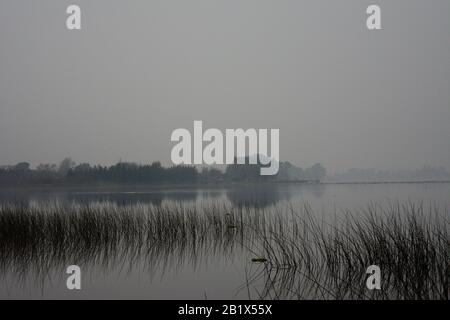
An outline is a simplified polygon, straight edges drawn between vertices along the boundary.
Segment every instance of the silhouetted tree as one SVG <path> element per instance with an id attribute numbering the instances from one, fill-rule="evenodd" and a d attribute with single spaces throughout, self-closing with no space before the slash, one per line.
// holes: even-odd
<path id="1" fill-rule="evenodd" d="M 65 177 L 67 174 L 76 164 L 71 158 L 64 158 L 66 159 L 62 160 L 58 168 L 58 174 L 63 177 Z"/>

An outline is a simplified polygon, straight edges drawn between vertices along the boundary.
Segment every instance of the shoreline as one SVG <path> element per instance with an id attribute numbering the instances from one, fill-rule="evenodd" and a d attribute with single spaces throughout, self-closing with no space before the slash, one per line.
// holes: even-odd
<path id="1" fill-rule="evenodd" d="M 84 185 L 52 184 L 44 185 L 12 186 L 0 186 L 0 191 L 35 191 L 58 190 L 72 191 L 81 190 L 97 190 L 102 189 L 110 191 L 121 190 L 164 190 L 183 189 L 187 190 L 192 189 L 216 189 L 237 187 L 268 186 L 291 185 L 306 185 L 310 186 L 323 185 L 361 185 L 384 184 L 450 184 L 450 180 L 419 180 L 415 181 L 344 181 L 340 182 L 328 181 L 295 181 L 251 182 L 230 182 L 210 183 L 180 184 L 130 184 L 94 184 Z"/>

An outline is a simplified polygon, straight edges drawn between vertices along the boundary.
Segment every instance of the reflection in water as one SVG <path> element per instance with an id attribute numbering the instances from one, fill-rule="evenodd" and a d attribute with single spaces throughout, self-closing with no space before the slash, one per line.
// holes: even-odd
<path id="1" fill-rule="evenodd" d="M 7 295 L 7 285 L 15 288 L 15 296 L 21 295 L 20 287 L 48 288 L 54 277 L 71 264 L 78 264 L 89 277 L 108 277 L 99 289 L 106 298 L 112 293 L 102 287 L 108 286 L 118 278 L 129 287 L 127 292 L 135 292 L 137 285 L 130 285 L 132 279 L 139 281 L 139 271 L 145 275 L 161 275 L 161 287 L 168 292 L 181 292 L 179 298 L 192 297 L 190 288 L 194 283 L 198 289 L 208 286 L 217 293 L 216 298 L 232 298 L 236 288 L 240 298 L 283 298 L 444 298 L 449 286 L 448 271 L 450 235 L 448 218 L 441 220 L 419 217 L 425 213 L 407 206 L 405 210 L 378 210 L 375 221 L 363 219 L 364 215 L 358 209 L 373 201 L 380 204 L 413 203 L 431 207 L 438 203 L 437 216 L 448 217 L 450 184 L 374 185 L 330 185 L 248 184 L 228 188 L 147 190 L 53 190 L 25 192 L 0 191 L 0 295 Z M 389 273 L 389 294 L 384 291 L 377 296 L 367 296 L 357 284 L 364 283 L 365 268 L 378 260 Z M 336 202 L 349 209 L 353 220 L 346 220 L 345 212 L 323 216 L 316 211 L 331 212 Z M 151 288 L 147 288 L 155 298 L 161 297 L 152 280 Z M 379 217 L 386 217 L 388 212 L 395 217 L 384 221 Z M 51 291 L 57 298 L 63 290 Z M 407 278 L 398 270 L 412 276 Z M 385 201 L 389 197 L 399 201 Z M 338 225 L 339 220 L 349 222 Z M 194 296 L 202 299 L 203 293 Z M 312 221 L 321 221 L 319 226 Z"/>
<path id="2" fill-rule="evenodd" d="M 244 206 L 249 207 L 264 208 L 277 205 L 280 202 L 284 202 L 288 203 L 294 195 L 298 197 L 302 195 L 305 192 L 310 192 L 313 196 L 318 198 L 322 197 L 325 189 L 325 185 L 317 184 L 311 184 L 305 185 L 299 184 L 295 185 L 283 184 L 276 184 L 266 183 L 268 184 L 252 185 L 240 185 L 226 190 L 227 197 L 233 206 L 240 207 Z"/>
<path id="3" fill-rule="evenodd" d="M 116 273 L 119 278 L 137 277 L 141 273 L 151 278 L 158 274 L 169 278 L 185 269 L 197 270 L 209 265 L 213 266 L 236 259 L 242 260 L 239 254 L 244 250 L 244 242 L 251 241 L 249 233 L 244 237 L 242 224 L 237 224 L 235 214 L 224 214 L 232 210 L 219 206 L 209 206 L 200 211 L 194 206 L 163 206 L 143 205 L 119 206 L 109 203 L 92 203 L 86 206 L 50 204 L 34 207 L 13 207 L 9 206 L 0 208 L 0 289 L 8 286 L 33 288 L 38 291 L 52 285 L 60 271 L 73 264 L 80 266 L 87 279 L 96 274 L 102 277 Z"/>
<path id="4" fill-rule="evenodd" d="M 237 207 L 248 206 L 252 206 L 262 208 L 277 204 L 280 200 L 285 199 L 287 200 L 291 197 L 289 192 L 280 193 L 278 189 L 275 185 L 271 184 L 261 184 L 263 185 L 249 187 L 245 186 L 237 186 L 237 187 L 228 189 L 226 192 L 227 197 L 233 205 Z"/>
<path id="5" fill-rule="evenodd" d="M 112 189 L 74 190 L 20 190 L 0 191 L 0 203 L 11 203 L 26 206 L 31 204 L 36 205 L 42 203 L 55 202 L 65 205 L 75 204 L 86 205 L 93 202 L 104 203 L 112 203 L 119 206 L 124 206 L 136 204 L 150 204 L 159 206 L 170 203 L 190 203 L 198 201 L 217 202 L 228 202 L 235 207 L 250 206 L 261 208 L 274 206 L 281 202 L 289 202 L 292 197 L 298 197 L 305 194 L 314 198 L 321 198 L 324 194 L 326 186 L 319 184 L 298 185 L 280 184 L 267 184 L 257 184 L 235 185 L 225 188 L 199 189 L 192 188 L 182 189 L 164 189 L 160 190 L 146 189 L 138 190 L 131 188 Z"/>
<path id="6" fill-rule="evenodd" d="M 98 202 L 113 203 L 119 206 L 124 206 L 141 203 L 146 204 L 150 204 L 158 206 L 162 205 L 164 200 L 171 201 L 181 201 L 179 202 L 195 201 L 198 195 L 196 190 L 191 191 L 171 193 L 172 192 L 167 192 L 163 193 L 159 192 L 154 193 L 148 192 L 110 192 L 100 193 L 96 192 L 88 193 L 69 193 L 64 195 L 64 198 L 61 199 L 63 203 L 69 203 L 88 204 L 94 202 Z"/>
<path id="7" fill-rule="evenodd" d="M 121 190 L 87 191 L 55 191 L 51 190 L 45 191 L 26 191 L 22 190 L 16 191 L 6 191 L 0 192 L 0 203 L 9 203 L 18 204 L 25 206 L 32 204 L 46 203 L 50 202 L 59 203 L 63 205 L 74 204 L 86 205 L 93 202 L 106 203 L 112 203 L 119 206 L 124 206 L 143 203 L 161 206 L 164 201 L 188 202 L 197 200 L 200 191 L 193 189 L 169 191 L 141 191 L 122 189 Z M 214 193 L 208 193 L 208 197 L 214 197 Z"/>
<path id="8" fill-rule="evenodd" d="M 156 271 L 168 272 L 189 265 L 195 268 L 212 261 L 212 268 L 222 257 L 240 257 L 241 263 L 250 265 L 250 272 L 243 283 L 250 297 L 256 293 L 258 298 L 371 299 L 395 298 L 400 299 L 448 299 L 448 270 L 450 234 L 449 222 L 441 217 L 441 212 L 431 211 L 434 215 L 426 216 L 422 206 L 399 204 L 381 212 L 376 204 L 369 207 L 364 218 L 355 219 L 352 215 L 336 225 L 317 223 L 313 213 L 307 205 L 301 212 L 274 213 L 254 206 L 236 208 L 218 205 L 200 207 L 183 205 L 159 206 L 141 204 L 126 206 L 104 203 L 62 205 L 49 203 L 35 208 L 5 205 L 0 207 L 0 275 L 18 284 L 32 277 L 35 283 L 51 282 L 51 272 L 75 263 L 85 270 L 100 269 L 103 275 L 124 265 L 129 272 L 144 268 L 150 273 Z M 385 272 L 384 291 L 367 292 L 363 286 L 366 268 L 376 261 Z M 235 251 L 247 253 L 236 256 Z M 245 259 L 250 254 L 254 259 Z"/>
<path id="9" fill-rule="evenodd" d="M 144 205 L 120 206 L 108 203 L 92 203 L 86 206 L 76 205 L 63 207 L 57 204 L 42 205 L 38 208 L 14 206 L 5 206 L 0 209 L 0 269 L 3 274 L 12 273 L 21 279 L 31 271 L 36 277 L 46 278 L 53 269 L 71 265 L 74 261 L 83 266 L 100 266 L 106 271 L 118 265 L 145 265 L 150 270 L 180 267 L 187 262 L 194 266 L 201 260 L 212 259 L 217 255 L 224 256 L 231 255 L 236 246 L 242 247 L 243 235 L 234 221 L 235 217 L 229 214 L 225 215 L 222 208 L 211 206 L 199 213 L 195 207 L 173 206 L 160 207 Z"/>

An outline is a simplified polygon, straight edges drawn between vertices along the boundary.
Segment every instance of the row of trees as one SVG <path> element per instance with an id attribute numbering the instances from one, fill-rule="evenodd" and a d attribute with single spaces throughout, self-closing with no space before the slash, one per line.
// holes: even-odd
<path id="1" fill-rule="evenodd" d="M 69 158 L 65 158 L 59 165 L 51 164 L 41 164 L 32 170 L 30 164 L 26 162 L 19 163 L 14 166 L 9 166 L 0 168 L 0 185 L 24 185 L 47 184 L 78 184 L 101 183 L 126 184 L 153 183 L 169 182 L 170 183 L 189 183 L 196 182 L 201 175 L 194 166 L 175 166 L 167 168 L 162 167 L 161 163 L 155 162 L 150 165 L 142 165 L 131 163 L 120 162 L 111 166 L 92 166 L 87 163 L 77 164 Z"/>
<path id="2" fill-rule="evenodd" d="M 93 182 L 98 181 L 102 182 L 125 183 L 131 184 L 132 183 L 170 182 L 179 183 L 188 183 L 195 182 L 198 177 L 198 172 L 196 168 L 191 166 L 175 166 L 167 168 L 162 167 L 161 162 L 155 162 L 150 165 L 139 165 L 135 163 L 127 163 L 121 162 L 109 167 L 97 166 L 92 167 L 87 163 L 76 166 L 67 172 L 67 181 L 76 183 L 83 182 Z"/>
<path id="3" fill-rule="evenodd" d="M 213 183 L 227 181 L 245 181 L 308 180 L 320 180 L 325 176 L 326 170 L 320 165 L 316 165 L 310 168 L 303 170 L 288 163 L 280 163 L 280 170 L 277 176 L 260 176 L 260 165 L 229 165 L 224 172 L 215 168 L 204 168 L 200 170 L 192 166 L 181 166 L 163 167 L 159 161 L 148 165 L 142 165 L 134 163 L 120 162 L 111 166 L 92 166 L 87 163 L 77 164 L 69 158 L 65 158 L 59 165 L 51 164 L 42 164 L 33 169 L 29 163 L 23 162 L 16 165 L 0 168 L 0 185 L 28 185 L 51 184 L 70 184 L 70 185 L 103 183 L 120 184 L 176 183 Z"/>

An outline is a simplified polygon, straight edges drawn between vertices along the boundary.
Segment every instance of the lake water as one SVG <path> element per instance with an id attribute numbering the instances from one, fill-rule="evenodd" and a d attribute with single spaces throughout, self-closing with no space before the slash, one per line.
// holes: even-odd
<path id="1" fill-rule="evenodd" d="M 77 204 L 84 205 L 106 203 L 118 206 L 159 206 L 182 205 L 199 207 L 217 204 L 238 208 L 245 205 L 269 212 L 284 212 L 288 207 L 298 211 L 307 203 L 317 217 L 330 221 L 343 215 L 347 209 L 356 215 L 373 202 L 384 207 L 397 203 L 412 203 L 441 208 L 443 213 L 450 208 L 450 183 L 382 183 L 376 184 L 282 184 L 243 185 L 228 187 L 198 188 L 170 188 L 158 189 L 154 187 L 124 188 L 102 188 L 51 190 L 0 190 L 0 204 L 15 203 L 30 207 L 37 207 L 50 203 L 57 203 L 62 206 Z M 136 259 L 132 263 L 122 259 L 91 264 L 87 261 L 75 261 L 71 263 L 82 267 L 82 290 L 69 291 L 66 287 L 67 276 L 62 265 L 50 266 L 44 275 L 33 268 L 18 269 L 11 260 L 9 265 L 3 265 L 0 277 L 0 298 L 52 299 L 111 298 L 164 299 L 249 299 L 249 292 L 244 285 L 248 276 L 258 268 L 251 260 L 254 254 L 246 248 L 236 245 L 226 252 L 211 250 L 181 257 L 172 257 L 167 260 L 152 264 Z M 41 261 L 49 265 L 53 261 Z"/>

